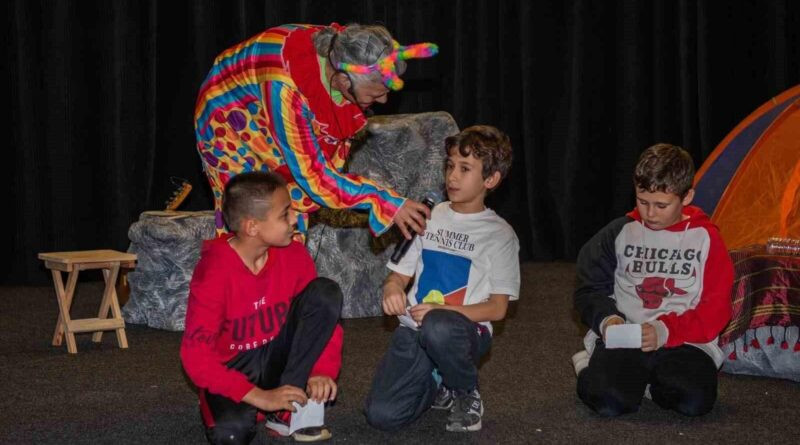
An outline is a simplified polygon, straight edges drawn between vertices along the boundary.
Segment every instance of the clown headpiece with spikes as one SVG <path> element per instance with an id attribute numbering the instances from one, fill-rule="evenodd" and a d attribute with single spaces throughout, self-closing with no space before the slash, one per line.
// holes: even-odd
<path id="1" fill-rule="evenodd" d="M 361 65 L 345 63 L 340 63 L 336 64 L 336 68 L 342 71 L 360 74 L 369 74 L 373 72 L 379 72 L 385 85 L 390 89 L 396 91 L 402 89 L 404 83 L 402 79 L 398 76 L 396 66 L 396 61 L 418 58 L 426 58 L 434 56 L 438 53 L 438 45 L 431 43 L 421 43 L 405 46 L 401 46 L 398 42 L 393 40 L 393 50 L 388 54 L 380 58 L 374 64 L 368 65 Z"/>

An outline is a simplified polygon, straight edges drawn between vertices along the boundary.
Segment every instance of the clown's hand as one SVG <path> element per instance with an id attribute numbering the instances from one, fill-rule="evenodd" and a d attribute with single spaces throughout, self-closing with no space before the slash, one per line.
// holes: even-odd
<path id="1" fill-rule="evenodd" d="M 430 209 L 425 205 L 410 199 L 407 199 L 394 216 L 393 222 L 398 228 L 406 239 L 411 239 L 413 232 L 422 236 L 426 227 L 426 220 L 430 218 Z"/>

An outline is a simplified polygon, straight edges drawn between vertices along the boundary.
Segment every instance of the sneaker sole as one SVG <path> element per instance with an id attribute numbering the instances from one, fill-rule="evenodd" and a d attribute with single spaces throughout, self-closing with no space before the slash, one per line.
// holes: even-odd
<path id="1" fill-rule="evenodd" d="M 583 350 L 576 353 L 571 358 L 576 376 L 578 376 L 584 369 L 588 367 L 590 357 L 587 352 L 588 351 Z"/>
<path id="2" fill-rule="evenodd" d="M 446 430 L 449 432 L 473 432 L 481 430 L 482 424 L 480 420 L 476 424 L 465 427 L 461 426 L 451 425 L 450 424 L 446 425 Z"/>
<path id="3" fill-rule="evenodd" d="M 291 436 L 283 436 L 276 431 L 268 428 L 266 430 L 266 434 L 270 441 L 275 442 L 286 443 L 290 443 L 293 441 Z"/>
<path id="4" fill-rule="evenodd" d="M 297 432 L 292 434 L 292 438 L 297 442 L 301 442 L 305 443 L 310 442 L 315 442 L 329 440 L 332 436 L 329 430 L 325 429 L 318 435 L 313 436 L 297 433 Z"/>
<path id="5" fill-rule="evenodd" d="M 285 425 L 281 424 L 277 424 L 272 422 L 266 421 L 265 425 L 271 435 L 281 437 L 289 437 L 289 427 Z"/>

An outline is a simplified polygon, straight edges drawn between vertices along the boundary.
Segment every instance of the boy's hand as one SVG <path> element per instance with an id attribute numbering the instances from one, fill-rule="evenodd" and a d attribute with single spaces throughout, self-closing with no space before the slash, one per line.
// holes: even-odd
<path id="1" fill-rule="evenodd" d="M 430 209 L 425 205 L 411 199 L 407 199 L 394 216 L 393 222 L 398 228 L 406 239 L 411 239 L 413 232 L 423 235 L 426 225 L 426 220 L 430 218 Z"/>
<path id="2" fill-rule="evenodd" d="M 642 333 L 642 351 L 647 352 L 653 351 L 657 349 L 658 345 L 658 336 L 655 327 L 646 322 L 641 325 Z"/>
<path id="3" fill-rule="evenodd" d="M 401 315 L 405 313 L 406 307 L 406 295 L 402 288 L 398 285 L 393 283 L 387 283 L 383 289 L 383 296 L 382 303 L 383 311 L 388 315 Z"/>
<path id="4" fill-rule="evenodd" d="M 603 340 L 605 343 L 606 333 L 606 332 L 609 326 L 625 324 L 625 320 L 618 316 L 611 316 L 606 322 L 604 327 L 603 325 Z"/>
<path id="5" fill-rule="evenodd" d="M 306 391 L 310 399 L 323 403 L 334 400 L 336 398 L 337 386 L 334 380 L 327 376 L 317 375 L 318 376 L 313 376 L 308 379 Z"/>
<path id="6" fill-rule="evenodd" d="M 426 303 L 422 303 L 411 307 L 409 311 L 410 316 L 412 317 L 414 321 L 421 325 L 426 314 L 432 309 L 441 308 L 441 305 L 435 304 Z"/>
<path id="7" fill-rule="evenodd" d="M 300 388 L 290 385 L 284 385 L 271 390 L 265 390 L 258 387 L 254 387 L 243 397 L 243 401 L 264 411 L 276 411 L 285 409 L 294 412 L 296 412 L 292 402 L 296 402 L 301 405 L 305 405 L 307 401 L 306 393 Z"/>

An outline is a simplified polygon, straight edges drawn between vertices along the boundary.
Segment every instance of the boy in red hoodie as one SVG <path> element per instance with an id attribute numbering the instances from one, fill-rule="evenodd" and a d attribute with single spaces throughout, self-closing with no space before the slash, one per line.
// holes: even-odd
<path id="1" fill-rule="evenodd" d="M 700 209 L 690 205 L 694 195 L 692 184 L 694 169 L 690 155 L 678 146 L 658 144 L 647 149 L 641 156 L 634 173 L 637 207 L 625 216 L 611 222 L 584 245 L 579 254 L 577 264 L 578 286 L 574 295 L 575 305 L 583 322 L 591 328 L 584 339 L 585 349 L 572 357 L 578 377 L 577 392 L 582 401 L 599 414 L 613 416 L 637 411 L 643 396 L 649 396 L 659 406 L 690 416 L 702 415 L 711 410 L 716 400 L 718 371 L 724 357 L 717 343 L 717 336 L 730 319 L 733 266 L 718 230 Z M 607 327 L 620 324 L 638 324 L 641 330 L 641 348 L 606 348 Z"/>
<path id="2" fill-rule="evenodd" d="M 273 173 L 252 172 L 237 175 L 227 184 L 223 199 L 223 214 L 231 234 L 205 242 L 191 281 L 184 334 L 180 354 L 185 371 L 198 388 L 201 413 L 209 441 L 213 443 L 250 443 L 256 432 L 257 421 L 266 412 L 267 426 L 277 434 L 286 436 L 294 401 L 304 406 L 309 398 L 323 403 L 335 399 L 337 390 L 336 380 L 341 364 L 342 328 L 338 325 L 343 297 L 339 286 L 331 280 L 317 277 L 313 261 L 302 244 L 292 241 L 296 220 L 284 179 Z M 309 441 L 328 439 L 331 433 L 324 427 L 302 429 L 292 435 L 296 440 Z"/>

